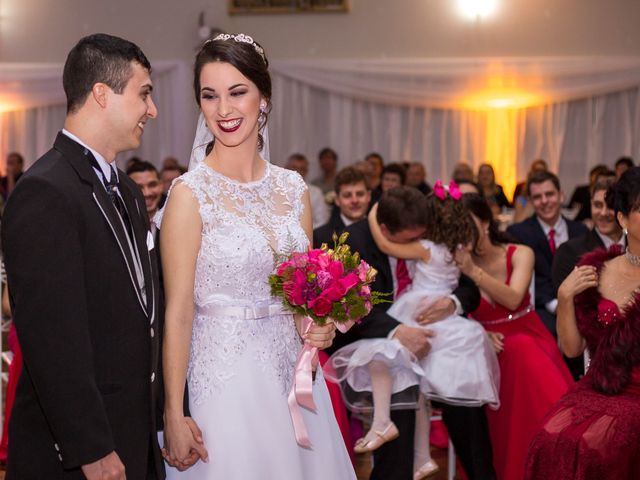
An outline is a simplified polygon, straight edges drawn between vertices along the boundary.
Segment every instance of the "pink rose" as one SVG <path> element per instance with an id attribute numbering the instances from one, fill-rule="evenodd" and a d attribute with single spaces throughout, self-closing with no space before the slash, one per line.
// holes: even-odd
<path id="1" fill-rule="evenodd" d="M 332 302 L 328 298 L 322 295 L 314 299 L 309 302 L 309 307 L 313 310 L 314 314 L 320 317 L 326 316 L 331 312 L 332 308 Z"/>
<path id="2" fill-rule="evenodd" d="M 359 283 L 359 277 L 354 273 L 350 273 L 340 280 L 339 282 L 342 287 L 345 295 L 348 291 Z"/>
<path id="3" fill-rule="evenodd" d="M 337 281 L 336 283 L 332 284 L 329 288 L 323 291 L 322 295 L 325 296 L 332 301 L 340 301 L 345 295 L 344 289 L 342 287 Z"/>
<path id="4" fill-rule="evenodd" d="M 369 297 L 371 293 L 371 290 L 369 286 L 367 285 L 363 285 L 360 289 L 359 294 L 360 296 L 365 297 Z"/>
<path id="5" fill-rule="evenodd" d="M 328 271 L 330 272 L 334 279 L 337 279 L 341 278 L 344 272 L 344 266 L 342 262 L 338 261 L 332 261 L 328 266 Z"/>
<path id="6" fill-rule="evenodd" d="M 370 267 L 369 266 L 365 261 L 361 261 L 361 262 L 357 269 L 357 273 L 360 280 L 360 281 L 365 282 L 367 277 L 367 273 Z"/>

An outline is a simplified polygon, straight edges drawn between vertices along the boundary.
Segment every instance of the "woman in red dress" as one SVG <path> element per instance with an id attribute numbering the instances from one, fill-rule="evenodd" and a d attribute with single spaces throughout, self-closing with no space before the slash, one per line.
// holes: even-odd
<path id="1" fill-rule="evenodd" d="M 521 480 L 524 476 L 524 465 L 529 445 L 548 411 L 574 382 L 553 337 L 544 326 L 531 304 L 528 290 L 534 267 L 534 253 L 528 246 L 512 244 L 508 238 L 500 232 L 487 202 L 479 195 L 468 194 L 464 196 L 465 204 L 472 214 L 478 228 L 478 239 L 472 253 L 461 249 L 456 257 L 462 272 L 474 280 L 481 291 L 481 304 L 470 316 L 481 323 L 490 334 L 497 348 L 501 372 L 500 402 L 502 406 L 496 411 L 486 410 L 493 449 L 494 464 L 498 480 Z"/>
<path id="2" fill-rule="evenodd" d="M 592 356 L 587 374 L 554 407 L 533 440 L 527 461 L 526 478 L 551 480 L 630 479 L 640 479 L 640 166 L 626 171 L 607 193 L 607 203 L 615 210 L 617 220 L 627 236 L 627 248 L 623 255 L 620 247 L 614 246 L 608 252 L 602 249 L 586 254 L 560 287 L 558 294 L 558 333 L 561 346 L 567 356 L 578 356 L 587 348 Z"/>

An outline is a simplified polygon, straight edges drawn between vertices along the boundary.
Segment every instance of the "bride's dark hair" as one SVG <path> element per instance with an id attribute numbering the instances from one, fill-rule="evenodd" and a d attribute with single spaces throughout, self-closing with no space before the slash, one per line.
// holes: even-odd
<path id="1" fill-rule="evenodd" d="M 197 104 L 200 106 L 200 92 L 201 88 L 200 77 L 203 67 L 207 64 L 215 62 L 222 62 L 230 64 L 240 71 L 244 76 L 254 83 L 268 104 L 264 114 L 264 118 L 259 127 L 260 133 L 267 122 L 268 114 L 271 108 L 272 83 L 268 68 L 268 61 L 261 47 L 257 42 L 249 43 L 245 41 L 236 41 L 232 35 L 231 38 L 206 41 L 196 56 L 194 68 L 194 91 Z M 264 142 L 261 132 L 258 136 L 258 148 L 262 149 Z M 213 147 L 214 140 L 205 147 L 207 156 Z M 259 54 L 258 48 L 263 52 Z"/>

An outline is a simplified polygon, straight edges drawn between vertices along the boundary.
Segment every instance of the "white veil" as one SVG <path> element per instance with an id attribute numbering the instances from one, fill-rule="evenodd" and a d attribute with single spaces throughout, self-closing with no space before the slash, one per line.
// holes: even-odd
<path id="1" fill-rule="evenodd" d="M 206 125 L 204 117 L 201 112 L 199 116 L 191 154 L 188 167 L 189 171 L 193 170 L 206 158 L 206 146 L 214 139 L 213 135 Z M 270 163 L 269 146 L 269 141 L 268 128 L 266 124 L 262 131 L 263 143 L 263 147 L 260 151 L 261 157 Z M 156 214 L 153 219 L 153 223 L 160 228 L 164 212 L 165 204 Z M 170 188 L 169 195 L 171 190 Z"/>
<path id="2" fill-rule="evenodd" d="M 188 168 L 190 171 L 194 169 L 203 161 L 206 156 L 206 146 L 214 139 L 213 135 L 206 125 L 204 117 L 202 113 L 200 113 L 198 119 L 197 126 Z M 262 131 L 263 143 L 263 147 L 259 152 L 262 158 L 263 158 L 268 162 L 270 161 L 269 148 L 269 141 L 268 128 L 266 124 Z"/>

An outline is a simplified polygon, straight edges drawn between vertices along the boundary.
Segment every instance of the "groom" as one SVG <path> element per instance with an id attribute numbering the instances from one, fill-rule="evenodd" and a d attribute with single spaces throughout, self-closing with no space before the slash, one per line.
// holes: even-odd
<path id="1" fill-rule="evenodd" d="M 443 417 L 461 462 L 470 479 L 487 480 L 496 478 L 492 463 L 492 453 L 485 415 L 483 408 L 459 407 L 443 405 Z M 379 201 L 377 219 L 385 236 L 393 242 L 408 243 L 422 238 L 425 232 L 422 210 L 424 195 L 413 187 L 398 187 L 385 192 Z M 409 350 L 420 359 L 430 351 L 429 339 L 431 335 L 427 330 L 404 325 L 387 314 L 390 303 L 374 305 L 370 314 L 345 334 L 338 333 L 329 354 L 347 344 L 363 338 L 396 338 Z M 391 419 L 400 430 L 400 438 L 385 444 L 374 452 L 374 467 L 370 480 L 411 480 L 413 476 L 413 453 L 415 414 L 414 410 L 392 410 Z M 390 258 L 377 248 L 366 219 L 365 219 L 348 227 L 349 237 L 347 241 L 353 251 L 359 252 L 362 258 L 379 272 L 371 290 L 383 292 L 395 292 L 404 281 L 397 273 L 397 259 Z M 421 313 L 430 321 L 438 321 L 457 311 L 461 313 L 474 310 L 480 302 L 479 290 L 467 277 L 461 276 L 459 287 L 454 291 L 452 296 L 439 299 L 433 309 Z"/>
<path id="2" fill-rule="evenodd" d="M 159 304 L 158 267 L 144 200 L 136 184 L 114 166 L 116 154 L 139 146 L 146 122 L 158 113 L 151 97 L 150 63 L 140 49 L 130 41 L 98 33 L 81 39 L 68 55 L 63 74 L 63 84 L 67 100 L 67 118 L 51 149 L 22 176 L 6 207 L 1 231 L 14 320 L 24 357 L 24 369 L 18 385 L 9 430 L 8 480 L 41 479 L 164 479 L 164 465 L 157 442 L 154 408 L 159 391 Z"/>

